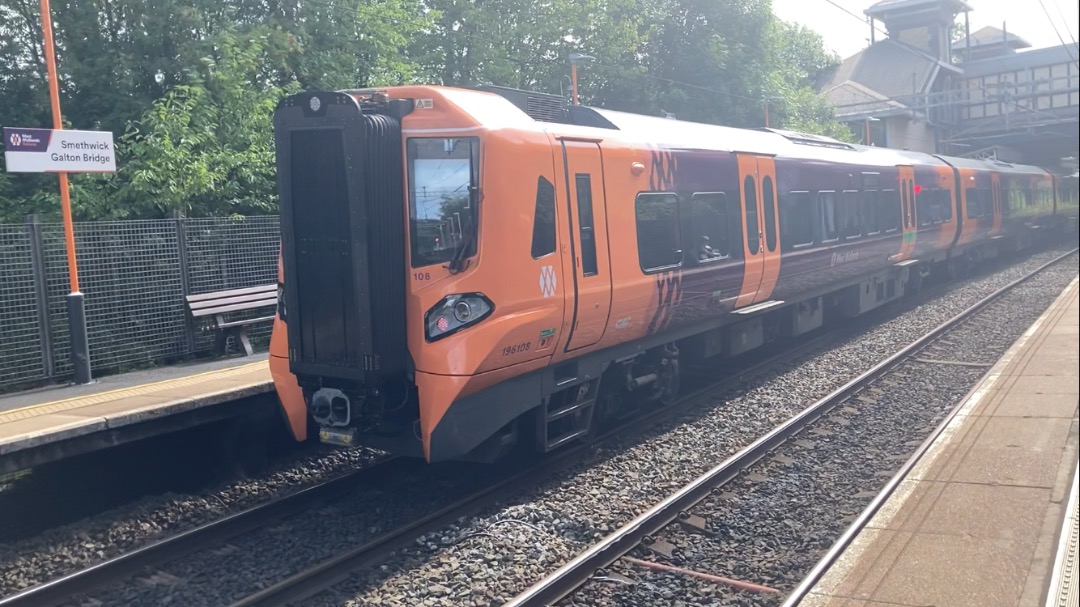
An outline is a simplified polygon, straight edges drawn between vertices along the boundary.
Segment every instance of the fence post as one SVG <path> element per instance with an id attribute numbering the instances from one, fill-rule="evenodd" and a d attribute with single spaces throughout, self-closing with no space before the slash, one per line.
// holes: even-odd
<path id="1" fill-rule="evenodd" d="M 186 229 L 185 220 L 182 213 L 173 211 L 173 217 L 178 249 L 180 277 L 182 296 L 186 298 L 191 292 L 189 269 L 188 251 L 186 239 Z M 185 322 L 185 334 L 189 354 L 194 354 L 196 345 L 195 336 L 195 327 L 193 319 L 185 310 L 184 314 Z"/>
<path id="2" fill-rule="evenodd" d="M 53 344 L 51 324 L 51 316 L 48 297 L 47 278 L 43 240 L 39 216 L 35 214 L 27 216 L 26 227 L 30 242 L 32 269 L 34 284 L 42 360 L 45 377 L 50 378 L 55 377 L 55 367 L 53 355 Z"/>

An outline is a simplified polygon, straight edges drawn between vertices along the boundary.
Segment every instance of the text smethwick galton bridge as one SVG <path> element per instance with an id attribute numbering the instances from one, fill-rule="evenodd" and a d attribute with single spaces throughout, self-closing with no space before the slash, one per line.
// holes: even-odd
<path id="1" fill-rule="evenodd" d="M 55 152 L 51 154 L 51 160 L 59 162 L 97 162 L 103 164 L 107 164 L 110 156 L 103 154 L 93 154 L 89 152 L 84 152 L 81 154 L 71 154 L 63 152 Z M 103 142 L 75 142 L 63 141 L 61 147 L 65 150 L 99 150 L 106 151 L 110 149 L 110 144 Z"/>

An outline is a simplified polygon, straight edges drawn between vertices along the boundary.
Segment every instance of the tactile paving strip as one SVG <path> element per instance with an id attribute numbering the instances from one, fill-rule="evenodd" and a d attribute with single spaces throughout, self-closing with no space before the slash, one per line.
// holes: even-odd
<path id="1" fill-rule="evenodd" d="M 1080 515 L 1077 511 L 1080 474 L 1079 469 L 1074 475 L 1069 503 L 1066 512 L 1067 517 L 1063 525 L 1062 534 L 1052 580 L 1050 584 L 1046 603 L 1047 607 L 1078 607 L 1080 603 L 1080 581 L 1078 577 L 1078 546 L 1080 546 Z"/>
<path id="2" fill-rule="evenodd" d="M 251 374 L 253 382 L 269 381 L 269 370 L 266 360 L 230 368 L 206 372 L 154 383 L 135 386 L 40 404 L 0 413 L 0 424 L 21 420 L 43 415 L 61 412 L 136 396 L 146 396 L 172 392 L 180 388 L 199 384 L 203 382 L 234 378 Z M 265 377 L 257 373 L 258 369 L 265 372 Z"/>

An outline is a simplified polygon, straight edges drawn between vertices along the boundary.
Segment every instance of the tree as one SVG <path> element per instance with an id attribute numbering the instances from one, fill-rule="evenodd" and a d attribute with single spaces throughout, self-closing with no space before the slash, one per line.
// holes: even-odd
<path id="1" fill-rule="evenodd" d="M 852 141 L 852 135 L 849 129 L 835 120 L 833 108 L 812 88 L 821 76 L 838 65 L 839 57 L 825 50 L 821 36 L 802 26 L 774 19 L 771 24 L 766 38 L 769 57 L 768 63 L 771 67 L 765 86 L 766 94 L 779 100 L 770 106 L 770 125 L 786 129 L 829 136 L 844 141 Z"/>
<path id="2" fill-rule="evenodd" d="M 139 120 L 130 125 L 122 140 L 126 161 L 121 170 L 124 182 L 118 191 L 120 202 L 114 214 L 124 216 L 153 216 L 174 210 L 189 215 L 274 213 L 277 209 L 272 120 L 273 109 L 282 97 L 299 89 L 295 83 L 284 88 L 266 84 L 265 77 L 268 42 L 273 36 L 261 28 L 242 35 L 228 30 L 218 35 L 213 54 L 203 59 L 201 69 L 189 71 L 189 81 L 173 89 Z"/>
<path id="3" fill-rule="evenodd" d="M 570 52 L 585 52 L 596 57 L 601 64 L 619 65 L 634 61 L 634 53 L 640 43 L 643 18 L 636 10 L 637 0 L 488 0 L 481 3 L 468 0 L 427 0 L 426 4 L 434 18 L 434 25 L 426 34 L 417 38 L 410 50 L 422 67 L 423 72 L 431 74 L 437 83 L 466 86 L 489 84 L 549 92 L 570 89 L 567 74 L 567 58 Z"/>
<path id="4" fill-rule="evenodd" d="M 172 209 L 200 215 L 276 211 L 270 119 L 280 95 L 298 88 L 349 88 L 400 83 L 420 78 L 406 50 L 409 44 L 431 21 L 418 0 L 53 0 L 53 13 L 61 97 L 66 128 L 112 130 L 117 143 L 119 172 L 114 176 L 71 175 L 73 208 L 77 218 L 156 217 Z M 0 0 L 0 124 L 51 127 L 37 0 Z M 55 177 L 22 173 L 5 179 L 0 220 L 20 222 L 27 211 L 56 216 L 58 207 Z"/>
<path id="5" fill-rule="evenodd" d="M 317 0 L 54 0 L 53 9 L 64 121 L 68 128 L 112 130 L 117 141 L 118 174 L 71 176 L 74 213 L 77 218 L 147 218 L 178 210 L 191 215 L 277 212 L 271 118 L 280 97 L 298 89 L 338 89 L 420 82 L 467 86 L 493 84 L 545 92 L 569 92 L 569 53 L 580 52 L 596 58 L 579 70 L 582 103 L 652 115 L 672 113 L 679 118 L 742 127 L 761 126 L 764 100 L 770 98 L 770 125 L 850 138 L 812 87 L 815 76 L 836 62 L 812 31 L 776 20 L 766 0 Z M 0 124 L 51 126 L 37 0 L 0 0 Z M 0 178 L 0 221 L 19 221 L 30 211 L 59 216 L 55 177 L 21 173 Z"/>
<path id="6" fill-rule="evenodd" d="M 284 64 L 278 75 L 277 84 L 282 87 L 294 81 L 305 89 L 326 89 L 333 90 L 406 83 L 425 78 L 407 52 L 411 42 L 431 27 L 433 15 L 421 0 L 322 0 L 315 2 L 303 0 L 234 0 L 237 22 L 244 27 L 265 26 L 277 35 L 274 47 L 283 52 Z"/>

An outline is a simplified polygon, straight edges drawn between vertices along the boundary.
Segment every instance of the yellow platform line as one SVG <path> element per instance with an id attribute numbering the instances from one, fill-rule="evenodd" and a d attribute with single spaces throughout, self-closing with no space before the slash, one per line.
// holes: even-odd
<path id="1" fill-rule="evenodd" d="M 182 377 L 60 400 L 14 409 L 0 413 L 0 423 L 6 423 L 52 413 L 60 412 L 135 396 L 142 396 L 161 391 L 193 385 L 205 381 L 231 378 L 249 373 L 259 368 L 266 369 L 268 381 L 270 371 L 266 360 L 229 368 L 203 372 Z"/>

